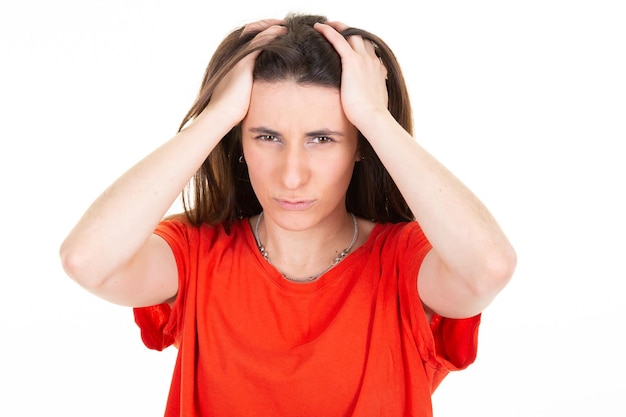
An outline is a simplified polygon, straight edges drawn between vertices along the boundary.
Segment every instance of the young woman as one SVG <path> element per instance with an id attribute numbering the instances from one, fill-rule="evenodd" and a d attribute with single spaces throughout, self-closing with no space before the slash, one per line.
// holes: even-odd
<path id="1" fill-rule="evenodd" d="M 132 306 L 146 346 L 160 350 L 174 344 L 179 350 L 166 411 L 167 416 L 309 415 L 314 416 L 431 416 L 431 394 L 448 372 L 465 368 L 474 361 L 480 314 L 512 277 L 517 258 L 509 242 L 484 205 L 412 137 L 411 108 L 401 71 L 391 49 L 376 35 L 316 16 L 290 15 L 284 20 L 263 20 L 235 30 L 224 39 L 208 66 L 197 101 L 184 119 L 178 134 L 129 170 L 95 201 L 62 244 L 61 257 L 66 273 L 94 294 L 112 302 Z M 183 189 L 184 214 L 163 218 Z"/>

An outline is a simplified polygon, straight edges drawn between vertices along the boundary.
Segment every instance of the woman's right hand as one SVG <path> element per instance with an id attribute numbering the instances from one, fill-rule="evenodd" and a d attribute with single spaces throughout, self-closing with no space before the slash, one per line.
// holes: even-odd
<path id="1" fill-rule="evenodd" d="M 233 126 L 239 123 L 247 114 L 250 101 L 253 79 L 253 71 L 256 59 L 264 45 L 286 32 L 286 28 L 281 26 L 282 20 L 272 19 L 266 19 L 247 25 L 241 33 L 244 34 L 253 31 L 260 31 L 250 42 L 247 47 L 251 52 L 238 62 L 222 79 L 216 87 L 206 108 L 198 118 L 202 118 L 204 114 L 210 111 L 220 115 L 220 119 L 227 121 Z"/>
<path id="2" fill-rule="evenodd" d="M 252 52 L 243 58 L 219 83 L 207 108 L 189 126 L 149 154 L 123 174 L 94 201 L 61 245 L 60 254 L 63 266 L 68 275 L 85 288 L 104 299 L 123 305 L 137 306 L 158 304 L 175 296 L 178 289 L 178 272 L 173 253 L 163 239 L 153 234 L 154 230 L 189 180 L 224 134 L 244 118 L 249 106 L 252 84 L 254 63 L 261 47 L 285 31 L 284 27 L 276 26 L 280 21 L 267 20 L 250 25 L 252 31 L 260 31 L 248 45 Z"/>

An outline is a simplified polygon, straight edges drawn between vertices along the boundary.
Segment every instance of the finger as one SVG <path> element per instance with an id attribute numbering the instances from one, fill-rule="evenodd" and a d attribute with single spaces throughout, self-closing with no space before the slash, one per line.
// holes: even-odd
<path id="1" fill-rule="evenodd" d="M 364 40 L 364 45 L 365 49 L 368 53 L 370 56 L 378 58 L 379 57 L 377 53 L 378 45 L 374 42 L 370 40 Z"/>
<path id="2" fill-rule="evenodd" d="M 361 36 L 356 35 L 345 38 L 339 32 L 349 28 L 347 25 L 337 22 L 329 22 L 325 24 L 316 23 L 314 27 L 319 31 L 330 41 L 341 56 L 345 56 L 344 53 L 348 53 L 350 51 L 346 49 L 341 50 L 341 45 L 348 44 L 352 50 L 360 54 L 364 53 L 372 57 L 378 57 L 375 51 L 377 47 L 373 42 L 366 40 Z"/>
<path id="3" fill-rule="evenodd" d="M 320 32 L 333 46 L 340 56 L 345 56 L 354 50 L 351 45 L 336 29 L 329 25 L 320 23 L 315 23 L 314 28 Z"/>
<path id="4" fill-rule="evenodd" d="M 284 20 L 280 19 L 265 19 L 258 21 L 247 24 L 242 31 L 241 36 L 251 32 L 261 32 L 272 26 L 280 25 L 284 24 Z"/>
<path id="5" fill-rule="evenodd" d="M 377 60 L 380 66 L 382 73 L 384 73 L 384 78 L 387 79 L 388 72 L 382 57 L 379 53 L 378 49 L 379 47 L 374 41 L 368 40 L 364 40 L 364 46 L 367 53 L 370 58 L 374 60 Z"/>
<path id="6" fill-rule="evenodd" d="M 348 42 L 355 52 L 363 56 L 365 55 L 374 62 L 374 61 L 379 64 L 385 79 L 387 79 L 387 70 L 384 64 L 382 57 L 377 53 L 378 46 L 376 43 L 368 39 L 366 39 L 361 36 L 356 35 L 354 36 L 350 36 L 347 40 Z"/>
<path id="7" fill-rule="evenodd" d="M 374 50 L 373 43 L 369 41 L 358 35 L 350 36 L 347 39 L 348 42 L 356 52 L 360 53 L 364 53 L 369 55 L 374 54 Z"/>
<path id="8" fill-rule="evenodd" d="M 342 22 L 336 21 L 329 21 L 325 23 L 325 24 L 334 28 L 337 32 L 342 33 L 346 30 L 350 28 L 351 27 Z M 370 41 L 374 48 L 375 51 L 378 47 L 378 46 L 375 42 L 371 41 Z M 353 35 L 348 38 L 348 39 L 356 36 L 357 35 Z M 366 49 L 370 50 L 370 47 Z"/>
<path id="9" fill-rule="evenodd" d="M 330 22 L 326 22 L 326 24 L 334 28 L 337 32 L 341 33 L 349 28 L 351 26 L 349 26 L 344 23 L 337 21 L 328 21 Z"/>

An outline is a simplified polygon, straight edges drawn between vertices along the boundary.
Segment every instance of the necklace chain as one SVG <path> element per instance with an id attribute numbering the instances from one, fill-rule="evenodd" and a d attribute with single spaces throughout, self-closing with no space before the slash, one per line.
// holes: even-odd
<path id="1" fill-rule="evenodd" d="M 293 278 L 281 272 L 282 276 L 289 281 L 298 282 L 314 281 L 315 280 L 332 268 L 344 259 L 351 251 L 358 237 L 358 225 L 356 217 L 353 213 L 350 213 L 352 217 L 354 225 L 354 232 L 352 240 L 347 248 L 340 252 L 325 269 L 314 275 L 304 278 Z M 270 264 L 272 264 L 270 260 L 269 255 L 260 240 L 258 230 L 260 222 L 263 216 L 263 212 L 261 212 L 258 217 L 253 231 L 257 246 L 264 259 Z"/>

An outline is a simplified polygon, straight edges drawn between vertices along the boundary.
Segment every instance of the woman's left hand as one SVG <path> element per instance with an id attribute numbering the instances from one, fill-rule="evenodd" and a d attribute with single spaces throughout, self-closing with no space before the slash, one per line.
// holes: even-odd
<path id="1" fill-rule="evenodd" d="M 387 70 L 375 52 L 375 46 L 371 41 L 364 39 L 360 36 L 351 36 L 346 39 L 339 32 L 349 28 L 340 22 L 330 22 L 326 24 L 316 23 L 314 27 L 327 38 L 341 57 L 342 67 L 342 75 L 341 98 L 344 112 L 352 124 L 362 131 L 366 124 L 376 119 L 374 115 L 387 113 L 388 95 L 386 84 Z"/>

